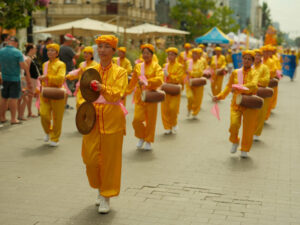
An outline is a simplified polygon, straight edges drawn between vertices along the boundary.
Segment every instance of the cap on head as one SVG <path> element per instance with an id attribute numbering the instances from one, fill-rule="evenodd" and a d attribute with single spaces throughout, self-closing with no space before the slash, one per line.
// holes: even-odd
<path id="1" fill-rule="evenodd" d="M 50 44 L 49 44 L 45 47 L 48 49 L 52 48 L 56 50 L 57 52 L 58 53 L 59 53 L 60 47 L 58 44 L 54 43 Z"/>
<path id="2" fill-rule="evenodd" d="M 97 40 L 96 38 L 95 41 L 97 44 L 103 43 L 106 43 L 110 45 L 113 49 L 116 49 L 118 44 L 118 38 L 113 35 L 100 35 L 102 36 L 98 36 Z"/>
<path id="3" fill-rule="evenodd" d="M 10 36 L 8 40 L 11 41 L 17 42 L 18 43 L 19 42 L 17 38 L 14 36 Z"/>
<path id="4" fill-rule="evenodd" d="M 127 51 L 126 47 L 119 47 L 118 50 L 119 51 L 126 53 L 126 49 Z"/>
<path id="5" fill-rule="evenodd" d="M 71 40 L 73 41 L 77 39 L 71 34 L 68 33 L 64 35 L 64 39 L 68 41 Z"/>
<path id="6" fill-rule="evenodd" d="M 215 47 L 215 49 L 213 50 L 218 51 L 222 51 L 222 48 L 220 47 Z"/>
<path id="7" fill-rule="evenodd" d="M 86 46 L 83 50 L 83 52 L 89 53 L 93 54 L 94 52 L 93 48 L 90 46 Z"/>
<path id="8" fill-rule="evenodd" d="M 192 47 L 190 43 L 185 43 L 184 46 L 184 48 L 191 48 Z"/>
<path id="9" fill-rule="evenodd" d="M 246 50 L 242 52 L 242 56 L 249 55 L 254 58 L 255 56 L 255 52 L 251 50 Z"/>
<path id="10" fill-rule="evenodd" d="M 141 44 L 141 48 L 142 52 L 145 48 L 147 48 L 153 52 L 154 52 L 154 46 L 151 44 L 143 44 L 142 46 Z"/>
<path id="11" fill-rule="evenodd" d="M 171 52 L 176 53 L 174 54 L 178 54 L 178 49 L 174 47 L 168 47 L 170 48 L 166 49 L 166 53 Z"/>

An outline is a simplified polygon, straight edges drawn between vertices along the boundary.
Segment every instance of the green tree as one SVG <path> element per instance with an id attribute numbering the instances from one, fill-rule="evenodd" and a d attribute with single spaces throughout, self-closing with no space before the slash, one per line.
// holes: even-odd
<path id="1" fill-rule="evenodd" d="M 209 15 L 211 11 L 215 9 L 215 4 L 213 0 L 178 0 L 176 5 L 171 9 L 171 17 L 177 22 L 177 26 L 181 29 L 186 30 L 190 32 L 190 35 L 186 38 L 191 41 L 194 37 L 202 35 L 210 29 L 214 25 L 212 20 Z"/>
<path id="2" fill-rule="evenodd" d="M 264 36 L 268 28 L 268 26 L 272 24 L 271 15 L 271 13 L 267 3 L 265 2 L 263 2 L 262 9 L 262 26 L 263 34 Z"/>
<path id="3" fill-rule="evenodd" d="M 295 38 L 295 41 L 294 41 L 297 47 L 300 48 L 300 37 Z"/>
<path id="4" fill-rule="evenodd" d="M 239 25 L 234 18 L 234 11 L 228 7 L 226 6 L 222 6 L 224 7 L 220 7 L 215 10 L 211 18 L 213 20 L 212 23 L 219 28 L 225 33 L 233 32 L 237 32 L 240 27 Z"/>

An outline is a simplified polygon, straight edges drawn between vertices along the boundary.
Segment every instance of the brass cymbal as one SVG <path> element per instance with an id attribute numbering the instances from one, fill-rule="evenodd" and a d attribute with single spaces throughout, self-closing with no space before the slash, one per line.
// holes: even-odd
<path id="1" fill-rule="evenodd" d="M 83 72 L 80 82 L 80 90 L 83 97 L 87 102 L 93 102 L 99 98 L 100 92 L 99 92 L 92 90 L 91 85 L 91 81 L 96 80 L 100 82 L 101 84 L 101 77 L 99 73 L 96 69 L 90 68 Z"/>
<path id="2" fill-rule="evenodd" d="M 76 116 L 76 126 L 79 132 L 84 135 L 90 133 L 94 126 L 96 121 L 96 111 L 92 103 L 86 102 L 85 102 L 81 104 L 77 111 Z"/>

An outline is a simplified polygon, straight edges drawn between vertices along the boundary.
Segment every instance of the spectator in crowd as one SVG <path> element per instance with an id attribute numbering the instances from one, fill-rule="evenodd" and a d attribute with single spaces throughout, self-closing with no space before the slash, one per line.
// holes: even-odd
<path id="1" fill-rule="evenodd" d="M 53 43 L 53 39 L 50 37 L 48 37 L 45 41 L 44 45 L 42 49 L 43 49 L 42 52 L 42 63 L 43 63 L 49 60 L 47 53 L 47 48 L 45 47 L 49 44 Z"/>
<path id="2" fill-rule="evenodd" d="M 11 36 L 8 41 L 8 45 L 0 50 L 0 65 L 2 74 L 3 84 L 3 88 L 1 92 L 2 98 L 0 102 L 0 120 L 2 123 L 6 121 L 5 113 L 8 105 L 11 113 L 11 124 L 18 124 L 21 122 L 16 119 L 17 101 L 20 97 L 21 89 L 20 79 L 21 67 L 26 73 L 26 78 L 28 90 L 32 93 L 32 85 L 31 85 L 29 69 L 25 63 L 23 55 L 21 51 L 17 49 L 18 45 L 18 40 L 15 36 Z"/>
<path id="3" fill-rule="evenodd" d="M 1 40 L 0 49 L 6 46 L 9 38 L 9 35 L 7 34 L 1 34 Z"/>

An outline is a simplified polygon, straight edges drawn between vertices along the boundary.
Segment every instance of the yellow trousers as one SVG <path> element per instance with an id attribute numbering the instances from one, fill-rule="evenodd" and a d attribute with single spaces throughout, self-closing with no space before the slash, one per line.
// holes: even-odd
<path id="1" fill-rule="evenodd" d="M 259 111 L 258 109 L 248 109 L 244 108 L 236 110 L 231 108 L 231 117 L 230 126 L 229 133 L 230 131 L 230 136 L 229 140 L 233 143 L 237 144 L 239 143 L 239 139 L 238 135 L 241 124 L 242 115 L 243 117 L 243 131 L 241 145 L 241 151 L 249 152 L 251 148 L 253 141 L 253 135 L 255 131 L 256 127 L 256 122 Z"/>
<path id="2" fill-rule="evenodd" d="M 122 153 L 123 137 L 124 131 L 119 132 L 111 134 L 101 134 L 99 131 L 99 124 L 98 119 L 94 127 L 90 133 L 83 136 L 82 147 L 82 155 L 83 161 L 86 166 L 86 172 L 89 182 L 90 186 L 93 188 L 99 189 L 102 196 L 107 197 L 111 197 L 119 195 L 121 182 Z"/>
<path id="3" fill-rule="evenodd" d="M 269 98 L 264 98 L 264 103 L 262 108 L 260 109 L 259 110 L 258 118 L 257 121 L 257 125 L 255 133 L 253 133 L 257 136 L 260 136 L 262 132 L 264 125 L 265 120 L 269 107 L 271 101 L 271 97 Z"/>
<path id="4" fill-rule="evenodd" d="M 161 104 L 161 113 L 163 125 L 166 130 L 170 130 L 173 127 L 177 125 L 177 116 L 179 112 L 179 111 L 181 96 L 180 94 L 178 95 L 173 96 L 168 94 L 166 94 L 165 101 L 164 100 Z"/>
<path id="5" fill-rule="evenodd" d="M 76 95 L 76 108 L 78 109 L 81 104 L 85 102 L 85 99 L 83 98 L 80 90 L 79 89 Z"/>
<path id="6" fill-rule="evenodd" d="M 198 87 L 192 87 L 188 86 L 186 87 L 187 91 L 188 104 L 187 108 L 189 109 L 187 110 L 192 112 L 192 115 L 197 115 L 199 112 L 200 111 L 203 97 L 204 86 Z"/>
<path id="7" fill-rule="evenodd" d="M 49 135 L 50 136 L 50 140 L 54 142 L 58 142 L 61 134 L 63 116 L 65 108 L 65 99 L 58 100 L 46 99 L 42 97 L 40 97 L 40 113 L 41 123 L 45 133 Z"/>
<path id="8" fill-rule="evenodd" d="M 134 118 L 132 124 L 135 131 L 135 136 L 140 139 L 142 139 L 147 142 L 154 142 L 157 113 L 157 103 L 148 103 L 138 104 L 139 103 L 135 104 Z"/>
<path id="9" fill-rule="evenodd" d="M 224 77 L 224 75 L 216 75 L 212 78 L 211 83 L 211 88 L 213 96 L 215 96 L 219 94 L 221 92 L 222 88 L 223 81 Z"/>
<path id="10" fill-rule="evenodd" d="M 277 103 L 278 91 L 278 87 L 274 87 L 273 89 L 274 93 L 272 97 L 271 98 L 271 99 L 267 113 L 265 120 L 268 120 L 270 116 L 272 109 L 274 109 L 276 107 Z"/>

